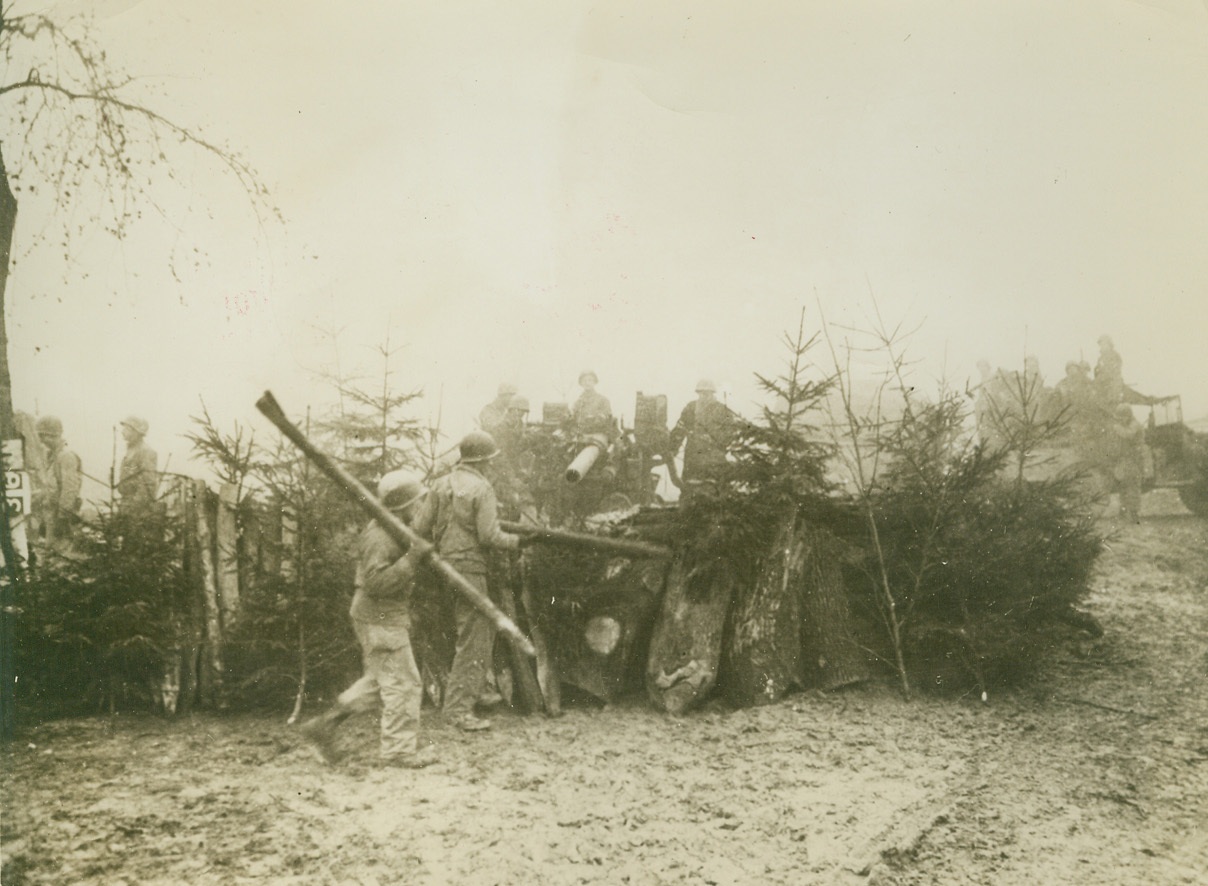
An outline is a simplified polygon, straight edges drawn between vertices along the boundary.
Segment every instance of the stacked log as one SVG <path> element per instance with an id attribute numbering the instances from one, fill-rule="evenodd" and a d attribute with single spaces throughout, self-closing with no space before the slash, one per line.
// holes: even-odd
<path id="1" fill-rule="evenodd" d="M 845 552 L 843 543 L 825 528 L 803 522 L 797 529 L 796 546 L 804 551 L 802 580 L 803 584 L 801 629 L 805 685 L 826 690 L 832 690 L 868 680 L 871 675 L 869 660 L 857 638 L 842 569 Z"/>
<path id="2" fill-rule="evenodd" d="M 773 703 L 794 688 L 834 689 L 868 679 L 869 665 L 853 635 L 853 625 L 841 566 L 842 548 L 838 539 L 827 530 L 792 513 L 781 519 L 771 545 L 759 562 L 754 579 L 737 594 L 724 660 L 725 690 L 728 699 L 742 706 Z"/>
<path id="3" fill-rule="evenodd" d="M 736 576 L 728 563 L 721 560 L 700 560 L 681 553 L 673 559 L 667 576 L 661 610 L 655 623 L 647 658 L 646 687 L 651 701 L 659 708 L 673 714 L 682 714 L 703 702 L 714 687 L 719 672 L 726 621 L 735 592 Z"/>
<path id="4" fill-rule="evenodd" d="M 773 541 L 758 563 L 754 576 L 738 590 L 733 608 L 732 629 L 725 650 L 725 693 L 734 702 L 742 706 L 773 703 L 792 689 L 801 687 L 804 682 L 802 639 L 803 580 L 808 552 L 800 543 L 795 512 L 778 521 Z"/>

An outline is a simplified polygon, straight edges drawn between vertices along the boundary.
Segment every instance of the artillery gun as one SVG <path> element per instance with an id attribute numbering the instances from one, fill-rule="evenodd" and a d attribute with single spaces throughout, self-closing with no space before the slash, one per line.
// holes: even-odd
<path id="1" fill-rule="evenodd" d="M 646 395 L 640 392 L 636 396 L 634 428 L 626 428 L 616 419 L 608 433 L 580 434 L 575 429 L 566 403 L 544 403 L 541 422 L 527 425 L 520 446 L 522 453 L 518 472 L 537 510 L 553 525 L 577 524 L 593 514 L 659 502 L 657 468 L 668 465 L 674 480 L 674 464 L 665 454 L 668 448 L 667 407 L 665 395 Z"/>

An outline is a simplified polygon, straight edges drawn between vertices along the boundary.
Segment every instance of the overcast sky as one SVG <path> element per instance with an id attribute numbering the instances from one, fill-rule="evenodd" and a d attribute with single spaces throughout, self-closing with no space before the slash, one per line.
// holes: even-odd
<path id="1" fill-rule="evenodd" d="M 812 329 L 823 310 L 834 323 L 869 327 L 875 304 L 888 322 L 921 327 L 909 343 L 924 390 L 942 375 L 962 385 L 980 358 L 1014 369 L 1032 352 L 1055 383 L 1067 359 L 1095 360 L 1098 336 L 1111 333 L 1124 357 L 1126 380 L 1145 391 L 1182 394 L 1189 419 L 1208 414 L 1208 8 L 1202 0 L 1043 2 L 581 2 L 368 3 L 111 1 L 57 4 L 55 15 L 94 10 L 93 29 L 111 64 L 141 78 L 129 88 L 158 111 L 231 145 L 258 169 L 287 222 L 261 228 L 236 187 L 196 152 L 170 147 L 183 188 L 165 188 L 161 207 L 120 244 L 102 236 L 76 236 L 69 266 L 46 223 L 47 204 L 22 202 L 7 301 L 16 407 L 60 415 L 90 474 L 108 469 L 113 423 L 132 411 L 152 421 L 151 441 L 175 470 L 186 466 L 188 417 L 202 396 L 223 424 L 239 420 L 268 432 L 252 403 L 268 387 L 296 414 L 319 397 L 316 371 L 372 372 L 375 346 L 390 336 L 397 385 L 424 389 L 428 411 L 456 438 L 503 379 L 517 382 L 534 402 L 573 398 L 578 370 L 592 366 L 618 412 L 631 417 L 634 391 L 668 393 L 674 418 L 699 376 L 715 377 L 739 411 L 753 412 L 753 372 L 776 373 L 785 355 L 779 339 L 805 306 Z M 192 268 L 194 246 L 208 258 Z"/>

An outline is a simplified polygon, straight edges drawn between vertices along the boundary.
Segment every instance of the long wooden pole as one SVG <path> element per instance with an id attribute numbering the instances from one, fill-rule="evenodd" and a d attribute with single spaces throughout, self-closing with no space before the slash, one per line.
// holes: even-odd
<path id="1" fill-rule="evenodd" d="M 529 536 L 533 541 L 589 548 L 634 557 L 669 558 L 673 553 L 671 549 L 652 543 L 628 539 L 622 539 L 550 528 L 544 526 L 506 521 L 501 521 L 500 525 L 503 530 L 510 533 Z"/>
<path id="2" fill-rule="evenodd" d="M 488 597 L 437 554 L 432 544 L 423 538 L 386 508 L 371 492 L 324 453 L 317 449 L 287 417 L 271 392 L 266 391 L 256 403 L 257 409 L 263 414 L 321 470 L 380 525 L 401 547 L 409 548 L 427 562 L 519 648 L 530 657 L 535 656 L 535 650 L 530 640 L 519 629 Z"/>

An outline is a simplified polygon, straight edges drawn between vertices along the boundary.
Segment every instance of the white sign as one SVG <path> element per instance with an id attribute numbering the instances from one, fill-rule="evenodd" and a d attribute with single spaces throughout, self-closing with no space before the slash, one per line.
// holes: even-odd
<path id="1" fill-rule="evenodd" d="M 3 463 L 5 471 L 24 471 L 24 441 L 20 438 L 2 440 L 3 456 Z"/>
<path id="2" fill-rule="evenodd" d="M 10 519 L 22 517 L 29 514 L 31 505 L 31 492 L 29 475 L 26 471 L 6 470 L 4 474 L 5 495 Z"/>

